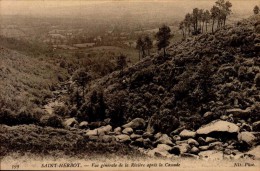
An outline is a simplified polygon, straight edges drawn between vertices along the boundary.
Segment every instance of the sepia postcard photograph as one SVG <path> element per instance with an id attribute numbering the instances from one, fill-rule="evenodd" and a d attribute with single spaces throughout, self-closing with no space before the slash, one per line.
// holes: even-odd
<path id="1" fill-rule="evenodd" d="M 169 170 L 173 171 L 184 170 L 211 170 L 260 171 L 260 0 L 0 0 L 0 170 L 152 170 Z"/>

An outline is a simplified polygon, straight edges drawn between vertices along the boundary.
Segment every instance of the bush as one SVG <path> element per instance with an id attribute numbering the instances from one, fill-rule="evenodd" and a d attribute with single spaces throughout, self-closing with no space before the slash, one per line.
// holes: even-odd
<path id="1" fill-rule="evenodd" d="M 15 116 L 13 112 L 11 110 L 7 109 L 2 109 L 0 112 L 0 124 L 13 125 L 15 125 L 17 121 Z"/>
<path id="2" fill-rule="evenodd" d="M 43 126 L 48 126 L 56 128 L 63 128 L 63 122 L 61 118 L 62 117 L 60 117 L 56 115 L 47 115 L 43 116 L 40 120 L 40 125 Z"/>
<path id="3" fill-rule="evenodd" d="M 61 116 L 65 116 L 69 113 L 68 110 L 67 106 L 63 105 L 58 105 L 60 106 L 55 106 L 54 109 L 54 114 Z"/>

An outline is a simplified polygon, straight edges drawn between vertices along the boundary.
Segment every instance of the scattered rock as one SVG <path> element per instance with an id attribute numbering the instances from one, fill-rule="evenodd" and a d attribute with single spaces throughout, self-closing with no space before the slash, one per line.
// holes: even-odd
<path id="1" fill-rule="evenodd" d="M 142 136 L 144 138 L 151 138 L 149 139 L 153 138 L 153 134 L 149 132 L 145 132 Z"/>
<path id="2" fill-rule="evenodd" d="M 192 147 L 190 151 L 190 153 L 195 154 L 197 154 L 201 151 L 196 147 Z"/>
<path id="3" fill-rule="evenodd" d="M 179 155 L 185 153 L 187 153 L 191 148 L 188 144 L 184 143 L 177 145 L 172 148 L 170 152 L 172 154 Z"/>
<path id="4" fill-rule="evenodd" d="M 155 144 L 162 144 L 173 145 L 173 142 L 172 142 L 170 137 L 166 134 L 163 134 L 160 138 L 156 140 Z"/>
<path id="5" fill-rule="evenodd" d="M 117 141 L 125 143 L 123 142 L 130 142 L 131 140 L 129 136 L 125 134 L 119 134 L 121 135 L 117 135 L 115 136 Z"/>
<path id="6" fill-rule="evenodd" d="M 199 143 L 195 140 L 191 138 L 189 139 L 187 140 L 189 141 L 187 141 L 189 145 L 199 146 Z"/>
<path id="7" fill-rule="evenodd" d="M 97 129 L 93 129 L 95 130 L 87 130 L 86 135 L 91 136 L 97 136 L 98 134 L 98 133 Z"/>
<path id="8" fill-rule="evenodd" d="M 207 144 L 205 139 L 201 137 L 200 137 L 196 140 L 198 141 L 200 145 L 206 145 Z"/>
<path id="9" fill-rule="evenodd" d="M 260 121 L 256 121 L 258 122 L 254 122 L 252 125 L 252 127 L 253 131 L 260 132 Z"/>
<path id="10" fill-rule="evenodd" d="M 64 127 L 68 128 L 69 127 L 74 127 L 74 125 L 78 125 L 78 123 L 76 119 L 74 118 L 71 118 L 67 119 L 64 123 Z"/>
<path id="11" fill-rule="evenodd" d="M 175 135 L 172 137 L 173 141 L 180 141 L 181 139 L 181 137 L 179 135 Z"/>
<path id="12" fill-rule="evenodd" d="M 133 133 L 133 129 L 129 127 L 127 128 L 126 128 L 121 132 L 124 134 L 125 134 L 129 135 Z"/>
<path id="13" fill-rule="evenodd" d="M 83 121 L 79 124 L 79 128 L 84 129 L 88 128 L 88 122 L 87 121 Z"/>
<path id="14" fill-rule="evenodd" d="M 144 119 L 140 118 L 136 118 L 134 119 L 130 122 L 122 126 L 124 128 L 141 129 L 144 129 L 146 125 L 146 123 Z"/>
<path id="15" fill-rule="evenodd" d="M 155 141 L 156 140 L 160 138 L 162 135 L 162 133 L 158 132 L 160 133 L 156 133 L 154 136 Z"/>
<path id="16" fill-rule="evenodd" d="M 245 142 L 247 145 L 252 146 L 255 144 L 256 138 L 251 132 L 242 132 L 238 134 L 238 140 L 241 142 Z"/>
<path id="17" fill-rule="evenodd" d="M 107 135 L 103 135 L 101 139 L 102 139 L 102 142 L 108 143 L 116 141 L 116 138 L 113 136 Z"/>
<path id="18" fill-rule="evenodd" d="M 203 126 L 197 130 L 197 134 L 201 135 L 205 135 L 209 134 L 213 132 L 222 132 L 233 133 L 237 133 L 239 131 L 239 127 L 236 125 L 232 123 L 225 121 L 219 120 L 215 120 L 217 121 L 214 121 L 208 124 Z"/>
<path id="19" fill-rule="evenodd" d="M 120 135 L 122 130 L 121 127 L 118 127 L 114 129 L 114 131 L 116 135 Z"/>
<path id="20" fill-rule="evenodd" d="M 205 145 L 206 146 L 199 146 L 199 150 L 201 151 L 205 151 L 209 149 L 209 146 Z"/>
<path id="21" fill-rule="evenodd" d="M 103 135 L 107 134 L 112 130 L 112 126 L 108 125 L 106 126 L 102 126 L 104 127 L 97 128 L 98 135 Z"/>
<path id="22" fill-rule="evenodd" d="M 142 137 L 142 136 L 134 133 L 130 135 L 130 138 L 134 140 Z"/>
<path id="23" fill-rule="evenodd" d="M 194 138 L 196 136 L 196 132 L 188 130 L 184 129 L 186 130 L 184 130 L 179 134 L 181 138 Z"/>
<path id="24" fill-rule="evenodd" d="M 210 143 L 209 145 L 209 149 L 214 150 L 223 150 L 223 143 L 218 141 L 216 142 Z"/>
<path id="25" fill-rule="evenodd" d="M 207 136 L 205 142 L 208 143 L 216 142 L 218 140 L 216 138 L 208 137 Z"/>

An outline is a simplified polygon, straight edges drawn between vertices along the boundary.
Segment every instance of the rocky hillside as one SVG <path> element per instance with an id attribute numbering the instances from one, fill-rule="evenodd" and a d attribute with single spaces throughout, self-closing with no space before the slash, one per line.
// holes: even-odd
<path id="1" fill-rule="evenodd" d="M 145 153 L 149 155 L 170 156 L 179 155 L 191 157 L 206 157 L 213 156 L 217 158 L 223 158 L 224 153 L 229 158 L 239 158 L 245 156 L 242 152 L 250 150 L 246 155 L 258 158 L 259 145 L 260 117 L 260 90 L 260 16 L 255 16 L 219 30 L 212 34 L 205 34 L 194 37 L 168 48 L 168 56 L 155 55 L 145 58 L 133 66 L 111 74 L 95 81 L 89 86 L 85 101 L 79 108 L 75 118 L 68 119 L 65 123 L 66 127 L 72 126 L 77 128 L 86 129 L 86 134 L 90 140 L 101 141 L 117 141 L 127 143 Z"/>
<path id="2" fill-rule="evenodd" d="M 229 26 L 217 31 L 213 34 L 205 34 L 194 37 L 168 48 L 168 56 L 164 57 L 160 55 L 156 55 L 144 58 L 141 62 L 121 72 L 115 72 L 101 79 L 94 82 L 90 87 L 85 106 L 90 104 L 93 91 L 98 91 L 102 90 L 104 93 L 104 100 L 107 107 L 106 116 L 112 118 L 115 122 L 119 120 L 123 123 L 137 117 L 143 118 L 149 121 L 151 128 L 161 132 L 169 133 L 179 127 L 185 126 L 190 129 L 198 129 L 201 125 L 220 118 L 232 118 L 233 122 L 238 122 L 241 124 L 245 122 L 249 124 L 259 120 L 260 100 L 259 92 L 260 80 L 259 56 L 260 40 L 260 32 L 259 15 L 237 23 L 233 26 Z M 88 112 L 81 108 L 81 112 L 87 114 Z"/>

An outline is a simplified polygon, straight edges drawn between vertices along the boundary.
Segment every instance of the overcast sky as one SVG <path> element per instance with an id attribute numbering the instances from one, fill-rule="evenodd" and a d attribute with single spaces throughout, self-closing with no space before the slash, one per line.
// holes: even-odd
<path id="1" fill-rule="evenodd" d="M 130 14 L 133 13 L 144 12 L 152 14 L 157 13 L 169 13 L 179 15 L 184 15 L 184 13 L 190 12 L 192 8 L 196 7 L 208 9 L 213 5 L 216 0 L 170 0 L 166 1 L 158 0 L 120 0 L 114 1 L 94 0 L 0 0 L 0 15 L 22 15 L 45 16 L 69 16 L 73 17 L 78 16 L 86 16 L 90 14 L 106 15 L 107 14 L 123 15 L 126 13 Z M 233 5 L 232 9 L 234 13 L 247 14 L 252 13 L 252 10 L 255 5 L 260 5 L 260 0 L 231 0 Z"/>

